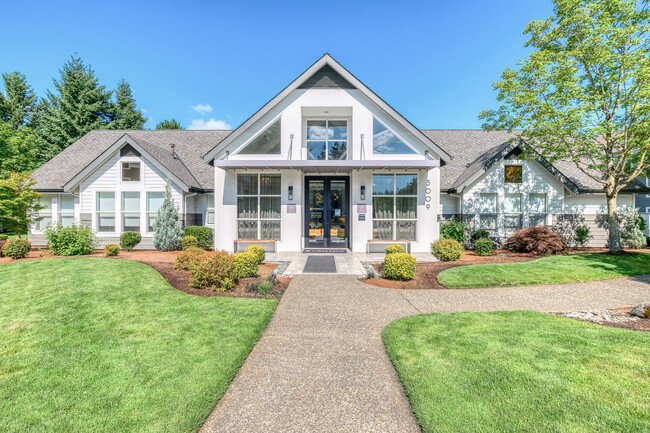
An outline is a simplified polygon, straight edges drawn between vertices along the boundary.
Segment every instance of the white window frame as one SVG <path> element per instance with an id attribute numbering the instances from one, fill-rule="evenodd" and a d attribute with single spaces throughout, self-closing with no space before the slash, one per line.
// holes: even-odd
<path id="1" fill-rule="evenodd" d="M 418 211 L 419 183 L 420 179 L 418 173 L 404 172 L 406 173 L 373 173 L 372 176 L 389 175 L 393 176 L 393 195 L 375 195 L 374 187 L 371 193 L 371 201 L 374 207 L 374 198 L 393 198 L 393 207 L 392 218 L 374 218 L 374 208 L 371 214 L 372 218 L 372 224 L 371 228 L 373 233 L 373 241 L 374 239 L 374 221 L 392 221 L 392 240 L 402 240 L 397 238 L 397 222 L 400 221 L 416 222 L 415 229 L 414 239 L 409 241 L 416 242 L 418 236 L 417 219 Z M 397 195 L 396 192 L 397 187 L 396 176 L 399 175 L 416 175 L 416 193 L 413 195 Z M 415 214 L 415 218 L 397 218 L 397 198 L 416 198 Z M 371 178 L 371 181 L 374 185 L 374 181 Z"/>
<path id="2" fill-rule="evenodd" d="M 504 193 L 504 207 L 502 215 L 503 217 L 503 225 L 504 231 L 508 232 L 512 231 L 516 231 L 523 228 L 523 194 L 518 192 L 512 193 Z M 505 201 L 508 196 L 515 196 L 519 196 L 519 212 L 505 212 Z M 517 228 L 506 227 L 505 221 L 508 216 L 519 216 L 519 224 Z"/>
<path id="3" fill-rule="evenodd" d="M 348 160 L 350 155 L 350 123 L 348 119 L 328 118 L 307 118 L 305 124 L 305 141 L 306 159 L 308 159 L 308 146 L 310 142 L 325 142 L 325 160 L 329 160 L 329 142 L 340 142 L 345 141 L 346 147 L 345 158 L 334 160 L 339 161 Z M 308 132 L 309 122 L 326 122 L 325 128 L 327 131 L 330 121 L 337 122 L 345 122 L 346 124 L 347 137 L 345 140 L 339 139 L 331 139 L 327 138 L 321 139 L 308 139 Z M 320 160 L 312 160 L 316 162 Z"/>
<path id="4" fill-rule="evenodd" d="M 240 218 L 238 208 L 236 211 L 237 219 L 236 217 L 237 225 L 237 238 L 239 238 L 239 221 L 257 221 L 257 239 L 262 239 L 261 234 L 263 221 L 280 221 L 280 235 L 276 241 L 281 241 L 283 232 L 282 227 L 282 173 L 238 173 L 236 179 L 236 188 L 238 189 L 240 175 L 257 175 L 257 194 L 239 194 L 238 190 L 236 193 L 237 202 L 240 197 L 257 197 L 257 218 Z M 261 218 L 261 199 L 266 197 L 280 197 L 280 214 L 278 218 Z M 280 177 L 280 194 L 261 194 L 261 175 L 272 175 Z"/>
<path id="5" fill-rule="evenodd" d="M 130 184 L 142 182 L 143 178 L 143 165 L 140 159 L 136 160 L 124 159 L 120 159 L 120 181 L 126 183 Z M 137 180 L 124 180 L 124 164 L 139 164 L 139 175 L 140 179 L 136 181 Z"/>
<path id="6" fill-rule="evenodd" d="M 498 193 L 487 192 L 485 193 L 479 193 L 479 229 L 494 233 L 498 232 Z M 483 212 L 482 207 L 482 196 L 492 196 L 494 199 L 494 208 L 493 212 Z M 494 228 L 487 228 L 483 226 L 484 216 L 492 216 L 494 219 Z"/>
<path id="7" fill-rule="evenodd" d="M 99 233 L 118 233 L 119 225 L 117 217 L 117 195 L 118 191 L 114 190 L 96 190 L 95 193 L 95 197 L 94 216 L 96 231 Z M 113 203 L 114 211 L 98 211 L 99 203 L 99 193 L 112 193 L 113 195 L 114 205 Z M 114 223 L 114 231 L 100 231 L 100 214 L 110 214 L 113 213 Z"/>
<path id="8" fill-rule="evenodd" d="M 138 218 L 138 232 L 141 232 L 142 224 L 142 214 L 141 210 L 142 206 L 141 202 L 142 198 L 142 194 L 141 191 L 121 191 L 120 196 L 121 199 L 120 204 L 120 211 L 121 216 L 120 219 L 121 233 L 124 233 L 126 231 L 125 218 L 128 214 L 137 214 Z M 124 204 L 124 194 L 134 194 L 136 193 L 138 194 L 138 211 L 126 211 Z"/>
<path id="9" fill-rule="evenodd" d="M 532 226 L 531 221 L 531 216 L 543 216 L 543 227 L 548 225 L 548 193 L 538 193 L 534 192 L 528 194 L 528 226 Z M 541 213 L 536 213 L 530 212 L 530 197 L 536 195 L 540 196 L 544 196 L 545 212 Z"/>
<path id="10" fill-rule="evenodd" d="M 146 202 L 145 205 L 145 227 L 144 233 L 153 233 L 153 228 L 155 221 L 155 217 L 151 224 L 151 231 L 149 224 L 150 217 L 157 215 L 158 209 L 154 211 L 150 210 L 149 205 L 149 194 L 162 194 L 164 200 L 165 191 L 147 191 L 145 197 Z"/>
<path id="11" fill-rule="evenodd" d="M 209 193 L 207 194 L 206 195 L 206 208 L 205 225 L 215 225 L 215 194 L 213 193 Z M 210 198 L 212 198 L 212 206 L 210 206 Z M 212 222 L 209 222 L 211 218 Z"/>
<path id="12" fill-rule="evenodd" d="M 74 203 L 75 199 L 74 195 L 70 194 L 59 194 L 57 197 L 57 222 L 62 222 L 63 217 L 67 217 L 72 216 L 74 224 L 74 213 L 75 215 L 74 207 Z M 61 197 L 68 197 L 72 198 L 72 210 L 63 211 L 61 205 L 63 201 Z"/>

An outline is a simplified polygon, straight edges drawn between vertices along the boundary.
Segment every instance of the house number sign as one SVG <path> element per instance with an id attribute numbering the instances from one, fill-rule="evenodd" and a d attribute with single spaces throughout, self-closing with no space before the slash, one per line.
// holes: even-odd
<path id="1" fill-rule="evenodd" d="M 430 182 L 431 182 L 428 178 L 427 180 L 425 192 L 425 205 L 427 210 L 430 210 L 431 206 L 432 197 L 431 195 L 432 191 L 430 187 Z"/>

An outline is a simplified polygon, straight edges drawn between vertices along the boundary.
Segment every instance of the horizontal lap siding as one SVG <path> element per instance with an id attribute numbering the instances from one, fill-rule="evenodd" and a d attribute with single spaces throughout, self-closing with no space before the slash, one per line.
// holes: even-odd
<path id="1" fill-rule="evenodd" d="M 563 237 L 569 246 L 577 246 L 573 239 L 576 227 L 589 227 L 590 239 L 587 246 L 592 247 L 605 247 L 608 239 L 608 232 L 604 226 L 604 221 L 605 215 L 585 214 L 587 215 L 567 214 L 553 215 L 553 226 Z"/>

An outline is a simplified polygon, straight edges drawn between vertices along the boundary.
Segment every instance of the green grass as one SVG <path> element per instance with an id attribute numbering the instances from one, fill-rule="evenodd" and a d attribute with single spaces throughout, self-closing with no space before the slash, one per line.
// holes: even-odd
<path id="1" fill-rule="evenodd" d="M 0 265 L 0 422 L 2 431 L 19 432 L 65 431 L 84 432 L 191 432 L 199 427 L 222 395 L 272 316 L 277 301 L 213 297 L 205 298 L 184 294 L 171 287 L 156 271 L 144 264 L 130 261 L 84 258 L 57 259 L 26 261 Z"/>
<path id="2" fill-rule="evenodd" d="M 423 432 L 650 432 L 650 333 L 613 328 L 535 312 L 519 311 L 515 312 L 471 313 L 419 315 L 398 320 L 386 326 L 383 336 L 388 353 L 398 373 Z"/>
<path id="3" fill-rule="evenodd" d="M 650 273 L 650 254 L 643 253 L 633 256 L 616 256 L 604 254 L 587 253 L 589 254 L 559 255 L 551 256 L 528 262 L 472 265 L 452 268 L 441 272 L 438 276 L 439 282 L 450 288 L 460 288 L 506 286 L 560 283 L 581 282 L 599 280 Z"/>

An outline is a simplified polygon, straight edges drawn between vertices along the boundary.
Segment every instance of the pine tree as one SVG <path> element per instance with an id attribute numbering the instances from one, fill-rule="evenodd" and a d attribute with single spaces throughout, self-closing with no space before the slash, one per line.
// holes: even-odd
<path id="1" fill-rule="evenodd" d="M 132 91 L 129 84 L 122 79 L 118 84 L 117 90 L 115 91 L 116 101 L 113 107 L 113 120 L 110 125 L 110 129 L 141 129 L 147 120 L 143 115 L 141 110 L 137 109 L 135 100 L 132 94 Z"/>
<path id="2" fill-rule="evenodd" d="M 67 147 L 92 129 L 106 129 L 111 121 L 111 92 L 106 90 L 104 86 L 99 84 L 94 71 L 90 66 L 86 66 L 79 57 L 73 56 L 60 71 L 60 80 L 54 80 L 56 93 L 48 91 L 48 108 L 43 118 L 43 133 L 46 140 L 61 150 Z"/>
<path id="3" fill-rule="evenodd" d="M 37 99 L 32 88 L 27 83 L 25 75 L 17 72 L 10 73 L 2 73 L 5 91 L 3 95 L 0 94 L 0 119 L 10 124 L 15 132 L 19 127 L 27 125 L 37 104 Z"/>
<path id="4" fill-rule="evenodd" d="M 158 123 L 155 128 L 157 130 L 183 130 L 184 128 L 174 119 L 170 119 L 172 120 L 165 120 Z"/>
<path id="5" fill-rule="evenodd" d="M 181 240 L 183 232 L 179 218 L 178 209 L 172 200 L 171 189 L 168 181 L 165 191 L 165 197 L 158 211 L 154 224 L 153 244 L 156 249 L 162 251 L 180 250 L 181 246 Z"/>

